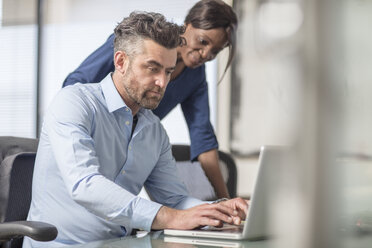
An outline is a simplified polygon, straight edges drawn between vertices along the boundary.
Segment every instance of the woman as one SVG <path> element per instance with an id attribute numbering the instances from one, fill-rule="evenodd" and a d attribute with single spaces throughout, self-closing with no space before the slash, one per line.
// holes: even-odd
<path id="1" fill-rule="evenodd" d="M 235 48 L 235 38 L 237 23 L 237 18 L 232 8 L 221 0 L 201 0 L 190 9 L 185 20 L 185 30 L 184 37 L 186 41 L 185 45 L 177 48 L 178 58 L 175 70 L 172 75 L 163 99 L 159 105 L 153 112 L 161 119 L 180 103 L 189 129 L 191 144 L 191 160 L 198 160 L 215 190 L 217 198 L 229 198 L 228 192 L 219 168 L 217 151 L 218 145 L 209 117 L 208 92 L 204 63 L 213 59 L 224 47 L 229 47 L 229 57 L 225 71 L 231 63 Z M 63 84 L 65 86 L 76 83 L 90 83 L 99 82 L 109 73 L 114 71 L 113 54 L 113 45 L 114 35 L 111 35 L 105 43 L 87 58 L 83 62 L 75 71 L 68 75 Z"/>

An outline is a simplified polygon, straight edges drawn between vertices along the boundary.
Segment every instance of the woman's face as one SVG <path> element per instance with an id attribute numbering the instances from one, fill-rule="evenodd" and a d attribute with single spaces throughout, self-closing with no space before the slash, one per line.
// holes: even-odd
<path id="1" fill-rule="evenodd" d="M 213 60 L 216 56 L 227 44 L 227 39 L 225 29 L 221 28 L 206 30 L 194 28 L 191 24 L 187 24 L 185 32 L 183 36 L 186 40 L 187 44 L 177 49 L 178 52 L 185 65 L 188 67 L 195 68 L 199 66 L 208 61 Z"/>

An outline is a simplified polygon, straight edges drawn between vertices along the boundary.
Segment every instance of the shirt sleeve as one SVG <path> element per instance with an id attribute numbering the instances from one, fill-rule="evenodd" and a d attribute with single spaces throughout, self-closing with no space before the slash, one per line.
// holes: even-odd
<path id="1" fill-rule="evenodd" d="M 77 83 L 96 83 L 102 81 L 109 73 L 114 71 L 114 63 L 113 59 L 114 53 L 114 49 L 113 45 L 114 39 L 114 34 L 111 34 L 105 43 L 96 50 L 83 61 L 76 70 L 69 74 L 63 83 L 63 87 Z"/>
<path id="2" fill-rule="evenodd" d="M 204 152 L 214 149 L 218 149 L 218 143 L 211 123 L 210 122 L 209 102 L 208 97 L 208 87 L 205 76 L 205 71 L 203 70 L 204 74 L 202 78 L 202 82 L 199 86 L 181 105 L 183 112 L 185 118 L 189 129 L 191 144 L 191 161 L 196 160 L 199 155 Z"/>
<path id="3" fill-rule="evenodd" d="M 91 213 L 104 219 L 123 226 L 130 225 L 134 228 L 140 228 L 149 231 L 151 228 L 152 222 L 161 206 L 159 203 L 149 201 L 141 198 L 129 192 L 104 176 L 100 171 L 101 166 L 110 166 L 108 165 L 101 165 L 96 153 L 94 140 L 91 136 L 92 130 L 94 130 L 94 112 L 81 94 L 77 94 L 69 89 L 60 92 L 51 105 L 45 118 L 43 131 L 48 138 L 59 170 L 64 183 L 71 198 L 77 203 Z"/>
<path id="4" fill-rule="evenodd" d="M 189 197 L 185 186 L 182 182 L 178 175 L 177 171 L 176 162 L 173 157 L 171 150 L 171 146 L 167 135 L 163 128 L 164 137 L 161 154 L 159 159 L 154 169 L 145 183 L 145 186 L 154 201 L 158 202 L 166 206 L 177 209 L 185 209 L 196 206 L 207 202 L 191 197 Z"/>

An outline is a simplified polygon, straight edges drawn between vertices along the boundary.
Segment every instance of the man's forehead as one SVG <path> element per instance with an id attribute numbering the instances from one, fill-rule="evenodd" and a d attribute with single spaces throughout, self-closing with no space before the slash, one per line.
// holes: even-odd
<path id="1" fill-rule="evenodd" d="M 177 57 L 177 53 L 176 48 L 170 49 L 163 46 L 159 44 L 152 40 L 144 40 L 143 45 L 142 53 L 139 56 L 146 61 L 151 63 L 155 62 L 160 64 L 165 67 L 172 67 L 175 65 Z"/>

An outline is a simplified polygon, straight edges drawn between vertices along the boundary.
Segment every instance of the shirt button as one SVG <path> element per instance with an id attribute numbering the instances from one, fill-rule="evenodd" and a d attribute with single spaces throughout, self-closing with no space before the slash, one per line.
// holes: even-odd
<path id="1" fill-rule="evenodd" d="M 132 146 L 129 146 L 129 150 L 133 149 L 132 148 Z"/>
<path id="2" fill-rule="evenodd" d="M 128 106 L 127 108 L 126 106 L 125 111 L 128 112 L 129 110 Z"/>
<path id="3" fill-rule="evenodd" d="M 128 121 L 125 122 L 126 125 L 130 125 L 130 122 Z"/>
<path id="4" fill-rule="evenodd" d="M 122 173 L 123 176 L 126 172 L 125 170 L 122 170 L 121 174 Z"/>

